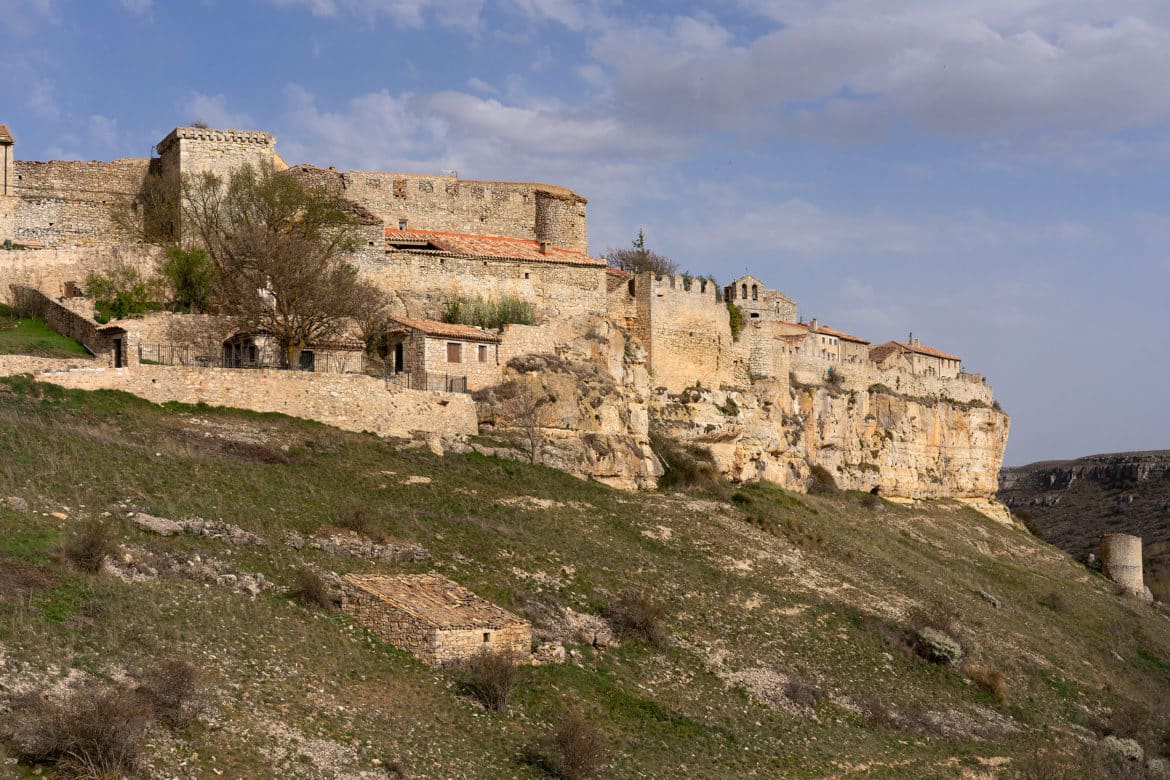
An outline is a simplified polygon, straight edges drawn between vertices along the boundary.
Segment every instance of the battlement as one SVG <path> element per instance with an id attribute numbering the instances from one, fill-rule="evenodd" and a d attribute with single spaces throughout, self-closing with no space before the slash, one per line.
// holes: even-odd
<path id="1" fill-rule="evenodd" d="M 187 126 L 174 128 L 163 140 L 158 143 L 156 148 L 160 155 L 166 155 L 173 147 L 177 143 L 182 140 L 251 145 L 274 147 L 276 140 L 275 136 L 263 131 L 249 131 L 230 129 L 217 129 Z"/>
<path id="2" fill-rule="evenodd" d="M 635 284 L 649 284 L 653 294 L 660 297 L 667 296 L 677 296 L 690 300 L 705 301 L 714 305 L 722 305 L 720 287 L 714 280 L 704 277 L 694 277 L 683 275 L 669 275 L 655 276 L 649 272 L 637 276 Z"/>

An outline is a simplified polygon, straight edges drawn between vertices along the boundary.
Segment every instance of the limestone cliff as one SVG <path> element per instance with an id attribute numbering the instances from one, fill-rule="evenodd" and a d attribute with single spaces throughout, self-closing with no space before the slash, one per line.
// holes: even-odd
<path id="1" fill-rule="evenodd" d="M 559 354 L 527 354 L 508 361 L 500 384 L 476 394 L 481 436 L 506 440 L 508 448 L 477 447 L 497 455 L 522 458 L 621 488 L 653 487 L 663 470 L 649 443 L 645 355 L 637 345 L 602 319 L 597 321 L 587 337 L 558 347 Z"/>
<path id="2" fill-rule="evenodd" d="M 651 402 L 652 423 L 667 436 L 704 447 L 711 452 L 722 475 L 743 482 L 766 479 L 795 490 L 806 487 L 813 464 L 826 468 L 841 488 L 867 490 L 877 487 L 883 495 L 919 498 L 952 497 L 990 498 L 994 494 L 1009 427 L 1007 415 L 989 405 L 935 397 L 911 397 L 880 387 L 864 389 L 769 380 L 755 382 L 750 390 L 732 391 L 692 388 L 674 396 L 661 390 Z"/>

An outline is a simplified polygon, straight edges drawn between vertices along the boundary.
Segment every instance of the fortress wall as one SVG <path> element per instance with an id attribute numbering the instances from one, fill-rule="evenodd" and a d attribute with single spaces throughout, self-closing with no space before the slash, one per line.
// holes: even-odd
<path id="1" fill-rule="evenodd" d="M 275 137 L 267 133 L 256 131 L 223 130 L 206 128 L 181 127 L 173 131 L 157 145 L 161 160 L 161 168 L 165 175 L 173 175 L 177 172 L 187 175 L 209 172 L 225 177 L 245 164 L 257 169 L 272 168 L 275 151 Z"/>
<path id="2" fill-rule="evenodd" d="M 548 240 L 555 246 L 587 252 L 586 200 L 565 189 L 542 184 L 459 180 L 455 177 L 364 171 L 350 171 L 342 176 L 345 195 L 366 208 L 383 220 L 387 228 L 398 228 L 402 220 L 412 229 L 505 236 L 531 240 Z"/>
<path id="3" fill-rule="evenodd" d="M 473 435 L 478 431 L 475 404 L 468 395 L 388 388 L 382 380 L 362 375 L 310 373 L 273 370 L 242 370 L 141 365 L 132 369 L 99 369 L 40 374 L 38 380 L 82 390 L 114 389 L 132 393 L 155 403 L 174 401 L 191 404 L 200 403 L 278 413 L 316 420 L 348 431 L 370 431 L 383 436 L 408 436 L 413 430 L 450 436 Z"/>
<path id="4" fill-rule="evenodd" d="M 634 329 L 647 349 L 652 386 L 664 386 L 673 393 L 699 382 L 706 388 L 735 383 L 729 315 L 725 306 L 717 297 L 717 286 L 708 280 L 692 279 L 689 291 L 682 276 L 665 276 L 657 278 L 648 273 L 637 276 L 635 288 L 637 319 Z"/>
<path id="5" fill-rule="evenodd" d="M 0 303 L 12 303 L 10 285 L 24 285 L 39 289 L 55 297 L 64 295 L 66 282 L 74 282 L 81 286 L 89 273 L 103 270 L 116 261 L 132 264 L 145 274 L 151 273 L 161 254 L 161 248 L 143 244 L 85 248 L 81 247 L 56 249 L 0 251 Z"/>
<path id="6" fill-rule="evenodd" d="M 994 401 L 992 388 L 983 381 L 973 379 L 976 375 L 960 375 L 953 377 L 938 377 L 914 375 L 908 372 L 894 369 L 883 369 L 871 363 L 832 362 L 824 360 L 795 356 L 790 364 L 794 380 L 803 384 L 820 384 L 824 382 L 829 368 L 842 377 L 841 386 L 843 390 L 867 393 L 872 385 L 880 384 L 899 394 L 919 398 L 938 397 L 950 399 L 962 403 L 982 403 L 990 406 Z"/>
<path id="7" fill-rule="evenodd" d="M 487 298 L 514 295 L 529 301 L 535 305 L 539 322 L 560 320 L 604 312 L 606 308 L 604 268 L 600 266 L 574 266 L 566 264 L 446 257 L 404 251 L 383 254 L 377 262 L 358 262 L 363 276 L 402 300 L 409 316 L 440 320 L 445 302 L 456 296 Z"/>
<path id="8" fill-rule="evenodd" d="M 54 247 L 106 245 L 131 240 L 130 236 L 114 222 L 114 214 L 128 204 L 139 192 L 151 165 L 150 159 L 119 159 L 112 162 L 80 162 L 64 161 L 42 162 L 16 161 L 12 192 L 19 198 L 10 220 L 11 235 L 0 236 L 18 241 L 38 241 Z"/>

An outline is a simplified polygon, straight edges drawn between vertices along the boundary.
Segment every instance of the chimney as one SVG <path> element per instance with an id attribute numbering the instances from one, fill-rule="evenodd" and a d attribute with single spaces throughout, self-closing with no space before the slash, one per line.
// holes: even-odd
<path id="1" fill-rule="evenodd" d="M 547 254 L 549 247 L 549 242 L 545 241 L 539 241 L 539 250 L 541 254 Z"/>
<path id="2" fill-rule="evenodd" d="M 818 322 L 817 318 L 812 318 L 809 324 L 809 328 L 811 332 L 816 332 L 818 329 Z"/>

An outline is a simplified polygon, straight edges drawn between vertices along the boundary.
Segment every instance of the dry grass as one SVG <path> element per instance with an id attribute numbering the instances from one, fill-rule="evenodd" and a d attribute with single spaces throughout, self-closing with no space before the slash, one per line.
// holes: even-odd
<path id="1" fill-rule="evenodd" d="M 201 683 L 201 671 L 192 663 L 182 658 L 173 657 L 164 660 L 145 670 L 140 676 L 139 694 L 145 698 L 158 720 L 173 728 L 184 729 L 196 720 L 208 707 L 207 694 Z"/>
<path id="2" fill-rule="evenodd" d="M 606 750 L 606 741 L 603 733 L 593 720 L 577 712 L 569 712 L 563 716 L 546 739 L 549 752 L 548 767 L 558 777 L 568 780 L 582 780 L 596 775 L 603 767 Z"/>
<path id="3" fill-rule="evenodd" d="M 65 556 L 79 571 L 94 574 L 100 571 L 105 558 L 114 552 L 113 534 L 109 527 L 99 519 L 89 519 L 83 523 L 79 532 L 65 545 L 64 552 Z"/>
<path id="4" fill-rule="evenodd" d="M 153 718 L 149 704 L 133 693 L 112 687 L 90 685 L 73 690 L 62 701 L 53 701 L 40 694 L 33 694 L 15 703 L 12 718 L 13 722 L 6 734 L 6 740 L 24 762 L 54 765 L 66 777 L 90 778 L 117 777 L 136 769 Z"/>
<path id="5" fill-rule="evenodd" d="M 303 566 L 296 569 L 294 584 L 288 594 L 293 598 L 305 606 L 327 609 L 334 609 L 339 606 L 338 601 L 328 584 L 320 574 L 311 568 Z"/>
<path id="6" fill-rule="evenodd" d="M 623 592 L 618 599 L 604 610 L 604 616 L 617 636 L 622 639 L 630 639 L 643 642 L 652 647 L 660 647 L 665 640 L 666 633 L 661 624 L 663 613 L 662 607 L 654 602 L 645 591 L 631 589 Z"/>
<path id="7" fill-rule="evenodd" d="M 811 709 L 815 709 L 827 699 L 828 695 L 822 688 L 798 675 L 792 675 L 785 685 L 783 691 L 786 698 L 799 705 Z"/>
<path id="8" fill-rule="evenodd" d="M 1001 703 L 1005 703 L 1008 698 L 1008 685 L 1004 674 L 998 669 L 988 665 L 970 663 L 965 666 L 964 673 L 978 688 Z"/>

